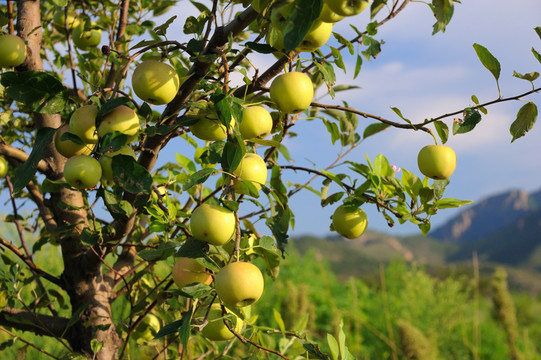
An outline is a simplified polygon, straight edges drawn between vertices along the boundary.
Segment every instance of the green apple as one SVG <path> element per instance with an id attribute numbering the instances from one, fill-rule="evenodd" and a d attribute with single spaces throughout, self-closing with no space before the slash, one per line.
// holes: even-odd
<path id="1" fill-rule="evenodd" d="M 70 118 L 69 123 L 69 129 L 71 133 L 76 135 L 84 142 L 88 144 L 92 144 L 97 143 L 98 139 L 98 135 L 96 131 L 96 119 L 98 112 L 98 107 L 92 104 L 83 106 L 74 111 Z"/>
<path id="2" fill-rule="evenodd" d="M 73 28 L 72 36 L 72 40 L 76 47 L 82 50 L 88 50 L 98 46 L 101 40 L 101 30 L 96 28 L 94 22 L 89 26 L 85 26 L 84 22 Z"/>
<path id="3" fill-rule="evenodd" d="M 60 32 L 64 32 L 65 28 L 66 20 L 65 12 L 62 10 L 60 11 L 56 11 L 56 12 L 53 18 L 53 26 L 56 30 Z M 69 31 L 73 30 L 74 27 L 77 27 L 80 23 L 81 22 L 77 19 L 75 14 L 70 12 L 71 13 L 68 13 L 67 23 L 68 29 Z"/>
<path id="4" fill-rule="evenodd" d="M 224 321 L 224 316 L 220 304 L 216 303 L 211 305 L 207 318 L 208 322 L 201 330 L 203 336 L 210 340 L 217 341 L 223 341 L 232 339 L 235 336 L 228 327 Z M 242 331 L 243 321 L 236 315 L 226 308 L 226 314 L 232 314 L 227 318 L 231 318 L 231 316 L 235 319 L 230 326 L 234 326 L 234 332 L 239 333 Z"/>
<path id="5" fill-rule="evenodd" d="M 326 3 L 324 1 L 322 10 L 319 17 L 319 20 L 330 23 L 335 23 L 344 19 L 344 16 L 340 15 L 339 15 L 330 9 Z"/>
<path id="6" fill-rule="evenodd" d="M 243 181 L 249 181 L 255 186 L 257 190 L 261 190 L 261 185 L 265 184 L 268 175 L 267 168 L 266 164 L 263 158 L 257 154 L 253 153 L 246 153 L 239 163 L 239 166 L 232 172 L 236 175 Z M 236 180 L 234 181 L 235 191 L 238 193 L 242 193 L 240 186 L 240 181 Z"/>
<path id="7" fill-rule="evenodd" d="M 77 155 L 90 155 L 95 148 L 95 144 L 79 144 L 74 142 L 69 139 L 61 140 L 62 135 L 67 132 L 69 132 L 69 125 L 66 124 L 56 130 L 54 138 L 54 142 L 56 150 L 62 155 L 67 158 Z"/>
<path id="8" fill-rule="evenodd" d="M 189 127 L 193 135 L 198 138 L 202 140 L 209 141 L 215 141 L 224 140 L 227 136 L 227 130 L 226 126 L 222 124 L 218 117 L 215 113 L 211 113 L 207 115 L 199 117 L 198 121 L 194 124 Z M 231 117 L 230 128 L 234 127 L 235 123 L 235 119 Z"/>
<path id="9" fill-rule="evenodd" d="M 101 177 L 102 170 L 99 161 L 88 155 L 75 155 L 67 160 L 64 167 L 64 176 L 67 183 L 73 187 L 80 189 L 87 189 L 94 188 L 98 183 Z"/>
<path id="10" fill-rule="evenodd" d="M 119 150 L 112 152 L 106 152 L 100 157 L 99 162 L 101 166 L 102 172 L 102 179 L 109 181 L 113 181 L 113 177 L 112 162 L 113 157 L 120 154 L 125 155 L 131 156 L 136 160 L 136 155 L 133 149 L 128 145 L 123 145 Z"/>
<path id="11" fill-rule="evenodd" d="M 269 135 L 272 130 L 273 124 L 273 120 L 269 112 L 263 106 L 251 106 L 243 109 L 242 116 L 242 120 L 239 125 L 239 130 L 242 136 L 245 140 L 256 139 L 254 138 L 262 139 Z"/>
<path id="12" fill-rule="evenodd" d="M 367 225 L 367 218 L 366 214 L 362 209 L 356 208 L 352 209 L 341 204 L 335 211 L 332 216 L 332 222 L 334 230 L 347 239 L 354 239 L 360 237 L 365 232 Z"/>
<path id="13" fill-rule="evenodd" d="M 456 155 L 454 151 L 451 147 L 444 145 L 427 145 L 420 150 L 417 158 L 419 170 L 426 176 L 433 179 L 448 179 L 454 171 L 456 167 Z"/>
<path id="14" fill-rule="evenodd" d="M 231 239 L 235 232 L 236 224 L 235 216 L 233 212 L 223 207 L 216 205 L 203 203 L 193 211 L 190 221 L 190 226 L 193 237 L 201 241 L 209 243 L 217 246 L 225 244 Z"/>
<path id="15" fill-rule="evenodd" d="M 104 116 L 98 128 L 98 135 L 103 138 L 107 133 L 111 133 L 117 131 L 128 136 L 133 136 L 137 134 L 141 128 L 140 125 L 137 113 L 129 107 L 125 105 L 120 105 Z"/>
<path id="16" fill-rule="evenodd" d="M 19 37 L 15 35 L 0 35 L 0 67 L 4 68 L 15 67 L 20 65 L 24 62 L 26 58 L 26 54 L 27 50 L 25 42 Z"/>
<path id="17" fill-rule="evenodd" d="M 156 105 L 161 105 L 169 103 L 177 94 L 180 84 L 179 76 L 173 67 L 167 64 L 157 61 L 145 61 L 137 66 L 132 76 L 132 86 L 136 95 L 144 101 Z"/>
<path id="18" fill-rule="evenodd" d="M 160 320 L 154 315 L 148 313 L 142 320 L 134 332 L 133 335 L 137 343 L 141 343 L 146 342 L 152 340 L 159 331 L 161 327 Z"/>
<path id="19" fill-rule="evenodd" d="M 218 296 L 227 306 L 236 307 L 242 307 L 250 305 L 258 301 L 262 294 L 264 289 L 264 279 L 262 274 L 258 267 L 251 263 L 247 262 L 232 262 L 222 268 L 215 277 L 215 288 Z"/>
<path id="20" fill-rule="evenodd" d="M 333 27 L 332 23 L 316 20 L 312 25 L 308 33 L 304 38 L 300 45 L 297 48 L 298 51 L 311 52 L 315 51 L 322 46 L 327 43 L 332 33 Z"/>
<path id="21" fill-rule="evenodd" d="M 286 113 L 298 113 L 308 109 L 312 101 L 314 94 L 313 85 L 309 76 L 301 72 L 289 72 L 276 77 L 273 81 L 270 87 L 270 95 L 271 99 L 276 105 L 279 110 Z"/>
<path id="22" fill-rule="evenodd" d="M 7 160 L 3 157 L 0 156 L 0 178 L 5 178 L 8 172 L 8 165 Z"/>
<path id="23" fill-rule="evenodd" d="M 205 271 L 205 267 L 192 258 L 180 257 L 175 262 L 172 271 L 172 277 L 176 285 L 181 289 L 185 286 L 189 284 L 198 283 L 210 284 L 212 282 L 212 278 L 210 274 Z"/>
<path id="24" fill-rule="evenodd" d="M 368 7 L 369 3 L 369 0 L 326 0 L 326 3 L 330 9 L 337 14 L 343 16 L 352 16 L 358 14 Z"/>

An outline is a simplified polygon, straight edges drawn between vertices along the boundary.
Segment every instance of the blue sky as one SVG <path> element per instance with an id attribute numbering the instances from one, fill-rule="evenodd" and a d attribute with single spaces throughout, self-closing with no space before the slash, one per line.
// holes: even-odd
<path id="1" fill-rule="evenodd" d="M 357 85 L 359 89 L 340 94 L 335 99 L 323 98 L 320 102 L 337 104 L 346 99 L 356 109 L 399 121 L 389 107 L 398 107 L 407 118 L 418 121 L 461 109 L 471 104 L 470 96 L 475 93 L 482 102 L 495 99 L 498 95 L 494 79 L 490 73 L 482 67 L 472 47 L 472 43 L 478 43 L 488 48 L 501 62 L 502 72 L 500 82 L 503 98 L 530 90 L 529 83 L 512 77 L 513 70 L 523 73 L 541 70 L 541 66 L 531 54 L 532 46 L 541 52 L 541 41 L 532 29 L 540 25 L 541 1 L 515 0 L 512 4 L 485 0 L 464 0 L 462 4 L 455 4 L 455 17 L 445 32 L 432 36 L 433 17 L 428 7 L 421 3 L 410 3 L 399 16 L 382 27 L 376 37 L 385 41 L 382 52 L 377 59 L 364 63 L 360 74 L 354 81 L 352 77 L 354 64 L 348 63 L 348 73 L 337 70 L 338 83 Z M 534 191 L 541 188 L 541 158 L 539 154 L 541 135 L 541 126 L 537 125 L 526 137 L 510 143 L 509 127 L 522 103 L 511 102 L 490 106 L 488 114 L 472 133 L 450 137 L 448 144 L 457 152 L 458 164 L 445 196 L 475 201 L 512 188 Z M 364 162 L 365 154 L 372 159 L 382 152 L 391 163 L 417 173 L 416 156 L 421 147 L 434 141 L 425 133 L 391 129 L 365 141 L 348 156 L 348 160 Z M 296 165 L 311 167 L 314 162 L 321 170 L 333 161 L 341 148 L 330 145 L 329 136 L 321 122 L 300 120 L 293 130 L 300 135 L 286 142 Z M 337 205 L 321 208 L 319 198 L 306 190 L 291 199 L 291 206 L 296 215 L 296 225 L 290 235 L 312 234 L 329 235 L 330 216 Z M 383 218 L 371 204 L 364 207 L 369 217 L 369 229 L 400 235 L 419 232 L 414 225 L 397 225 L 393 228 L 388 228 Z M 338 23 L 334 30 L 344 35 L 351 34 L 349 22 L 362 29 L 369 20 L 367 12 Z M 173 160 L 175 151 L 190 156 L 194 149 L 172 143 L 160 157 L 159 164 Z M 172 26 L 181 27 L 189 13 L 187 1 L 180 1 L 173 10 L 179 17 Z M 433 218 L 433 226 L 440 225 L 458 212 L 455 210 L 443 210 Z M 274 61 L 273 57 L 256 58 L 258 67 L 263 68 Z M 301 182 L 305 177 L 293 173 L 285 175 L 287 180 Z M 1 206 L 6 210 L 7 191 L 1 191 Z M 359 118 L 359 132 L 372 121 Z M 541 93 L 528 97 L 541 106 Z M 262 223 L 257 230 L 268 233 Z M 312 185 L 318 188 L 322 182 L 316 181 Z M 452 118 L 444 120 L 450 125 Z"/>

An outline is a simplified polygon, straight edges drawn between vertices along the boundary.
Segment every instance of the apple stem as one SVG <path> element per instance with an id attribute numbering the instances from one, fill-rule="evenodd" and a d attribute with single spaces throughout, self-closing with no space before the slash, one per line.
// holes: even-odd
<path id="1" fill-rule="evenodd" d="M 433 130 L 427 129 L 430 134 L 433 138 L 435 142 L 435 145 L 438 145 L 438 141 L 437 138 L 432 131 Z"/>

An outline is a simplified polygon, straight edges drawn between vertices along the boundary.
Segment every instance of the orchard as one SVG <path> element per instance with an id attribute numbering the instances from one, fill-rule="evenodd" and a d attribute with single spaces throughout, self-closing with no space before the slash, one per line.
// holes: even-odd
<path id="1" fill-rule="evenodd" d="M 337 100 L 337 93 L 348 89 L 336 81 L 338 71 L 355 80 L 366 61 L 374 61 L 382 49 L 377 30 L 397 17 L 409 6 L 429 6 L 434 18 L 434 34 L 445 30 L 459 1 L 435 0 L 425 4 L 404 0 L 224 0 L 182 1 L 9 0 L 0 9 L 0 120 L 0 191 L 8 193 L 10 213 L 1 217 L 15 226 L 16 236 L 0 233 L 2 264 L 0 275 L 0 331 L 12 338 L 1 347 L 23 346 L 49 359 L 136 359 L 271 358 L 352 359 L 347 347 L 347 334 L 340 334 L 340 346 L 325 352 L 301 323 L 292 330 L 258 321 L 257 301 L 273 290 L 295 217 L 289 205 L 300 191 L 310 191 L 321 199 L 321 206 L 336 209 L 328 222 L 329 228 L 347 238 L 360 238 L 370 221 L 364 210 L 374 206 L 389 224 L 412 222 L 424 235 L 430 231 L 430 219 L 442 209 L 463 206 L 470 201 L 445 197 L 445 188 L 460 167 L 460 159 L 446 143 L 450 135 L 469 133 L 487 114 L 489 107 L 504 101 L 523 100 L 510 130 L 513 141 L 525 135 L 535 123 L 538 107 L 527 97 L 540 91 L 534 84 L 540 73 L 514 74 L 532 86 L 516 96 L 480 102 L 476 97 L 464 100 L 465 107 L 418 122 L 410 121 L 395 107 L 396 120 L 368 113 Z M 362 141 L 390 128 L 426 133 L 426 146 L 410 157 L 418 159 L 419 168 L 395 172 L 383 153 L 372 159 L 348 158 L 352 150 L 363 145 Z M 328 131 L 328 142 L 320 147 L 339 145 L 342 149 L 333 165 L 296 166 L 294 159 L 305 155 L 288 152 L 287 141 L 296 138 L 295 125 L 300 121 L 322 122 Z M 481 64 L 499 81 L 500 63 L 485 46 L 473 44 Z M 34 334 L 51 339 L 55 353 L 32 344 Z M 306 184 L 284 181 L 286 172 L 310 175 Z M 342 34 L 333 31 L 336 22 L 350 23 L 352 31 Z M 197 8 L 197 13 L 179 21 L 178 10 Z M 360 12 L 369 12 L 369 22 L 358 21 Z M 315 94 L 327 94 L 328 103 L 320 103 Z M 532 48 L 533 55 L 541 62 L 541 54 Z M 38 261 L 43 254 L 51 257 L 46 261 Z"/>

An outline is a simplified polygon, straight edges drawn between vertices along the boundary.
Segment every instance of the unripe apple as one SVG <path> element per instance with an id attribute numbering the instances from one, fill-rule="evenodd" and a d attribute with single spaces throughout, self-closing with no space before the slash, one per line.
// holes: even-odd
<path id="1" fill-rule="evenodd" d="M 25 42 L 19 37 L 15 35 L 0 35 L 0 67 L 4 68 L 15 67 L 21 65 L 25 60 L 27 51 Z"/>
<path id="2" fill-rule="evenodd" d="M 273 120 L 269 112 L 263 106 L 251 106 L 243 109 L 242 120 L 239 126 L 239 130 L 243 138 L 246 140 L 257 138 L 262 139 L 266 137 L 272 130 L 273 124 Z"/>
<path id="3" fill-rule="evenodd" d="M 109 181 L 113 181 L 113 177 L 112 162 L 113 157 L 120 154 L 125 155 L 132 156 L 135 160 L 136 155 L 133 149 L 128 145 L 123 145 L 119 150 L 112 152 L 107 152 L 102 155 L 99 160 L 100 165 L 102 170 L 102 179 Z"/>
<path id="4" fill-rule="evenodd" d="M 310 105 L 312 101 L 314 93 L 312 81 L 309 76 L 301 72 L 290 72 L 277 76 L 273 81 L 270 87 L 270 95 L 271 99 L 277 106 L 280 111 L 287 113 L 298 113 L 307 109 Z"/>
<path id="5" fill-rule="evenodd" d="M 326 2 L 325 3 L 324 1 L 322 10 L 319 17 L 319 20 L 330 23 L 335 23 L 344 19 L 344 16 L 339 15 L 333 11 L 329 8 Z"/>
<path id="6" fill-rule="evenodd" d="M 420 150 L 417 160 L 419 169 L 424 175 L 433 179 L 448 179 L 454 171 L 456 167 L 456 155 L 454 151 L 451 147 L 444 145 L 427 145 Z"/>
<path id="7" fill-rule="evenodd" d="M 217 341 L 223 341 L 232 339 L 235 335 L 229 329 L 226 325 L 224 321 L 220 304 L 215 303 L 212 304 L 207 316 L 208 323 L 203 327 L 201 331 L 203 336 L 210 340 Z M 232 314 L 235 320 L 231 322 L 231 326 L 235 325 L 234 326 L 234 331 L 239 334 L 242 330 L 243 325 L 243 321 L 235 314 L 226 308 L 226 314 Z"/>
<path id="8" fill-rule="evenodd" d="M 148 313 L 142 320 L 134 332 L 133 335 L 137 343 L 141 343 L 146 342 L 153 339 L 159 331 L 161 327 L 161 324 L 158 318 L 154 315 Z"/>
<path id="9" fill-rule="evenodd" d="M 326 0 L 328 7 L 337 14 L 343 16 L 352 16 L 358 14 L 368 7 L 369 3 L 369 0 Z"/>
<path id="10" fill-rule="evenodd" d="M 257 190 L 261 190 L 261 185 L 265 184 L 268 175 L 267 168 L 266 164 L 263 158 L 257 154 L 253 153 L 246 153 L 239 163 L 239 166 L 232 172 L 236 175 L 242 180 L 251 182 L 255 186 Z M 240 182 L 237 180 L 234 181 L 235 191 L 238 193 L 242 193 L 240 186 Z"/>
<path id="11" fill-rule="evenodd" d="M 62 155 L 67 158 L 77 155 L 90 155 L 95 147 L 95 144 L 79 144 L 74 142 L 69 139 L 61 140 L 62 135 L 67 132 L 69 132 L 69 125 L 66 124 L 61 127 L 55 132 L 54 141 L 56 150 Z"/>
<path id="12" fill-rule="evenodd" d="M 132 77 L 132 86 L 136 95 L 144 101 L 156 105 L 161 105 L 169 103 L 177 94 L 180 84 L 179 76 L 173 67 L 167 64 L 157 61 L 144 61 L 135 68 Z"/>
<path id="13" fill-rule="evenodd" d="M 65 13 L 62 9 L 62 11 L 57 11 L 54 16 L 53 19 L 53 26 L 56 30 L 60 32 L 64 32 L 65 28 L 65 22 L 66 16 L 65 18 Z M 67 22 L 68 30 L 69 31 L 73 30 L 73 28 L 78 26 L 80 23 L 79 19 L 76 18 L 75 14 L 71 13 L 68 13 L 68 18 Z"/>
<path id="14" fill-rule="evenodd" d="M 242 307 L 250 305 L 258 301 L 262 294 L 264 289 L 264 279 L 262 274 L 258 267 L 251 263 L 247 262 L 232 262 L 221 269 L 215 277 L 215 288 L 218 295 L 225 305 L 233 307 Z"/>
<path id="15" fill-rule="evenodd" d="M 101 29 L 92 28 L 96 24 L 92 23 L 89 28 L 85 30 L 85 24 L 81 23 L 73 29 L 72 36 L 73 42 L 77 48 L 83 50 L 87 50 L 98 46 L 101 40 Z"/>
<path id="16" fill-rule="evenodd" d="M 102 170 L 99 161 L 90 156 L 84 155 L 77 155 L 69 158 L 66 162 L 64 168 L 64 176 L 67 183 L 73 187 L 80 189 L 87 189 L 94 188 L 98 183 L 100 179 Z"/>
<path id="17" fill-rule="evenodd" d="M 223 207 L 216 205 L 203 203 L 193 211 L 190 221 L 190 226 L 193 236 L 198 240 L 218 246 L 227 243 L 232 237 L 235 232 L 236 224 L 235 216 L 233 212 Z"/>
<path id="18" fill-rule="evenodd" d="M 137 113 L 132 109 L 125 105 L 120 105 L 104 116 L 98 128 L 98 135 L 102 137 L 109 133 L 117 131 L 128 136 L 133 136 L 137 134 L 140 129 L 139 119 Z"/>
<path id="19" fill-rule="evenodd" d="M 172 271 L 172 277 L 176 285 L 181 289 L 188 284 L 197 283 L 211 284 L 212 278 L 210 274 L 205 271 L 205 267 L 192 258 L 180 257 L 175 262 Z"/>
<path id="20" fill-rule="evenodd" d="M 89 104 L 81 107 L 74 111 L 70 118 L 69 125 L 69 129 L 71 133 L 76 135 L 85 143 L 89 144 L 93 144 L 97 143 L 98 139 L 98 135 L 96 131 L 96 119 L 98 112 L 98 107 L 93 104 Z"/>
<path id="21" fill-rule="evenodd" d="M 190 130 L 194 136 L 202 140 L 209 141 L 215 141 L 224 140 L 227 136 L 227 130 L 226 126 L 221 123 L 216 114 L 211 113 L 207 115 L 199 117 L 199 119 L 196 124 L 189 126 Z M 235 123 L 235 119 L 231 117 L 230 128 L 234 127 Z"/>
<path id="22" fill-rule="evenodd" d="M 3 157 L 0 156 L 0 178 L 5 178 L 8 172 L 8 165 L 7 160 Z"/>
<path id="23" fill-rule="evenodd" d="M 366 213 L 361 209 L 357 208 L 351 209 L 341 204 L 335 211 L 332 216 L 332 222 L 334 230 L 347 239 L 354 239 L 360 237 L 365 232 L 367 225 L 367 218 Z"/>
<path id="24" fill-rule="evenodd" d="M 298 51 L 311 52 L 315 51 L 326 43 L 329 39 L 332 33 L 333 27 L 332 23 L 316 20 L 312 25 L 308 33 L 304 38 L 300 45 L 297 48 Z"/>

